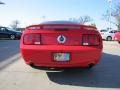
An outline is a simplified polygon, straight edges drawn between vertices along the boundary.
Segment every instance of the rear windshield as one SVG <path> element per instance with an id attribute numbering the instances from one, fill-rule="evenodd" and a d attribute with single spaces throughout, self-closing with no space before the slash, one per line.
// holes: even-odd
<path id="1" fill-rule="evenodd" d="M 81 23 L 69 21 L 45 21 L 47 22 L 43 22 L 39 24 L 61 24 L 70 25 L 68 24 L 72 25 L 70 24 L 75 25 L 79 25 Z"/>
<path id="2" fill-rule="evenodd" d="M 107 32 L 109 30 L 100 30 L 100 32 Z"/>

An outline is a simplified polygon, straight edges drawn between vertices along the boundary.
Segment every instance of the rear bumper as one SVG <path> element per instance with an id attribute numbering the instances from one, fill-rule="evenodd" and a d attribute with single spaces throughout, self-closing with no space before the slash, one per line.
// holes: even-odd
<path id="1" fill-rule="evenodd" d="M 47 45 L 49 46 L 41 46 L 37 45 L 39 46 L 29 45 L 30 46 L 26 45 L 25 45 L 20 47 L 22 56 L 23 57 L 25 62 L 27 63 L 25 64 L 31 64 L 31 63 L 37 66 L 55 67 L 86 67 L 90 64 L 94 64 L 94 65 L 98 63 L 100 59 L 101 55 L 102 49 L 95 47 L 89 46 L 91 47 L 83 46 L 54 46 L 56 45 L 51 46 Z M 55 52 L 65 52 L 70 53 L 71 57 L 70 55 L 70 61 L 66 62 L 60 62 L 54 61 L 53 57 L 53 53 L 57 53 Z"/>

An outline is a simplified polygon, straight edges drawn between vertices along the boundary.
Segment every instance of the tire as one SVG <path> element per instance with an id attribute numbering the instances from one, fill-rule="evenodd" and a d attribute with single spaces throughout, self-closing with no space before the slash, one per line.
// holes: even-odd
<path id="1" fill-rule="evenodd" d="M 120 41 L 117 42 L 120 44 Z"/>
<path id="2" fill-rule="evenodd" d="M 91 69 L 96 65 L 92 64 L 88 64 L 90 65 L 86 68 L 89 69 Z"/>
<path id="3" fill-rule="evenodd" d="M 109 36 L 105 39 L 108 41 L 112 41 L 112 37 L 110 36 Z"/>
<path id="4" fill-rule="evenodd" d="M 11 34 L 13 35 L 10 35 L 10 39 L 13 40 L 16 38 L 15 35 Z"/>
<path id="5" fill-rule="evenodd" d="M 33 64 L 29 64 L 29 66 L 33 68 L 37 68 L 38 67 Z"/>

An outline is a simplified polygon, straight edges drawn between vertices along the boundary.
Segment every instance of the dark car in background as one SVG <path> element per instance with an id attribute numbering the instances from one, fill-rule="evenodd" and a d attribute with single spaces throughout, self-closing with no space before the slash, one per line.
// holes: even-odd
<path id="1" fill-rule="evenodd" d="M 21 34 L 23 34 L 19 31 L 16 31 L 13 29 L 6 27 L 0 27 L 0 39 L 6 39 L 7 38 L 12 40 L 16 39 L 20 39 L 21 38 Z"/>

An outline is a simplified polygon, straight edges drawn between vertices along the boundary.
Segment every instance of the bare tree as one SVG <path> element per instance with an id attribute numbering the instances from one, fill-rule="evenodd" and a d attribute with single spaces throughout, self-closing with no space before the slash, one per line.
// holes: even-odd
<path id="1" fill-rule="evenodd" d="M 115 18 L 117 22 L 118 29 L 120 30 L 120 2 L 116 7 L 114 12 L 113 10 L 113 15 Z"/>
<path id="2" fill-rule="evenodd" d="M 6 4 L 4 2 L 0 1 L 0 4 Z"/>
<path id="3" fill-rule="evenodd" d="M 93 19 L 89 16 L 81 16 L 78 18 L 71 18 L 68 20 L 76 22 L 80 24 L 84 24 L 88 22 L 93 21 Z"/>
<path id="4" fill-rule="evenodd" d="M 95 23 L 91 23 L 91 25 L 96 27 L 96 24 Z"/>
<path id="5" fill-rule="evenodd" d="M 113 24 L 116 26 L 117 26 L 118 30 L 120 30 L 120 2 L 112 11 L 111 16 L 116 19 L 116 22 L 112 21 L 110 22 Z M 107 21 L 111 21 L 109 19 L 109 11 L 107 11 L 106 14 L 103 15 L 103 19 Z"/>
<path id="6" fill-rule="evenodd" d="M 14 20 L 10 26 L 14 29 L 17 30 L 18 27 L 20 23 L 19 20 Z"/>

